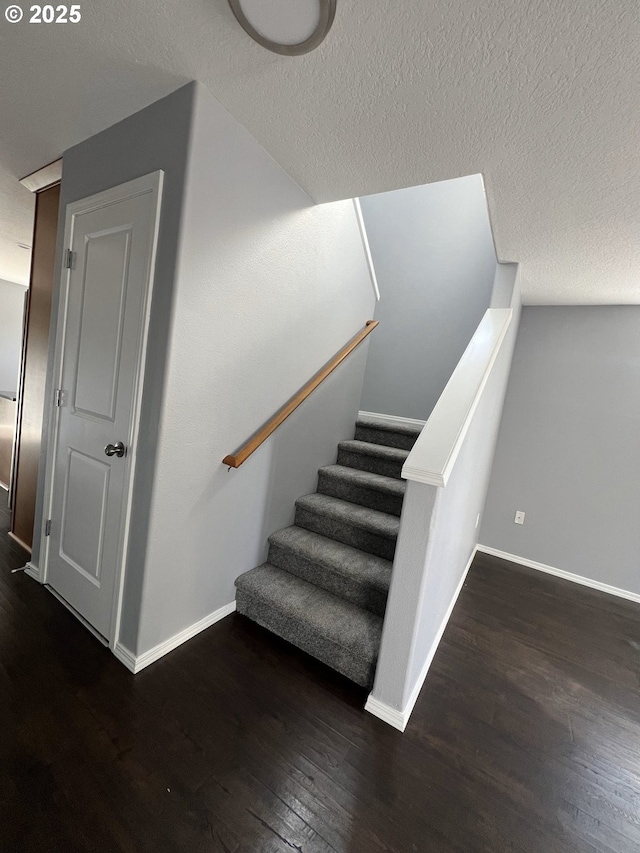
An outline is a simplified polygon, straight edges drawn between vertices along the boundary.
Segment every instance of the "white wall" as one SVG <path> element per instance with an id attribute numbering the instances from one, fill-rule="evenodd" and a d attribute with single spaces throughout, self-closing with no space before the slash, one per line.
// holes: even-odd
<path id="1" fill-rule="evenodd" d="M 497 267 L 491 308 L 512 308 L 513 316 L 501 349 L 472 420 L 446 487 L 438 487 L 417 482 L 408 482 L 404 501 L 398 542 L 375 682 L 367 707 L 399 727 L 406 723 L 459 592 L 462 581 L 477 542 L 476 519 L 483 509 L 520 314 L 520 293 L 516 281 L 518 266 L 511 264 Z"/>
<path id="2" fill-rule="evenodd" d="M 524 309 L 502 420 L 480 542 L 485 545 L 640 597 L 640 306 L 571 307 L 528 307 Z M 526 511 L 524 526 L 513 524 L 516 509 Z"/>
<path id="3" fill-rule="evenodd" d="M 481 174 L 361 198 L 360 203 L 381 296 L 374 316 L 382 323 L 371 342 L 361 405 L 362 410 L 427 420 L 490 302 L 496 266 L 496 258 Z"/>
<path id="4" fill-rule="evenodd" d="M 315 489 L 317 467 L 335 461 L 336 441 L 353 435 L 363 376 L 366 346 L 354 357 L 238 470 L 228 471 L 220 460 L 234 451 L 363 326 L 374 310 L 374 296 L 352 202 L 317 206 L 234 119 L 201 86 L 197 87 L 187 176 L 172 326 L 168 338 L 168 367 L 162 408 L 139 623 L 134 636 L 129 624 L 125 641 L 134 654 L 141 654 L 235 600 L 234 578 L 264 560 L 267 534 L 292 522 L 295 498 Z"/>
<path id="5" fill-rule="evenodd" d="M 24 299 L 27 288 L 20 284 L 0 279 L 0 391 L 8 392 L 17 391 L 18 384 L 22 342 Z"/>

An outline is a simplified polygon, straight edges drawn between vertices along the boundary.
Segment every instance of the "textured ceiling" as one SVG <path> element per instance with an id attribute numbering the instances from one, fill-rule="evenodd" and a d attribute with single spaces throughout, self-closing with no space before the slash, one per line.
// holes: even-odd
<path id="1" fill-rule="evenodd" d="M 192 79 L 201 80 L 318 202 L 483 172 L 499 257 L 522 263 L 524 296 L 528 303 L 640 303 L 640 171 L 638 167 L 640 95 L 640 22 L 636 0 L 510 0 L 340 0 L 333 28 L 322 48 L 304 57 L 289 58 L 269 53 L 252 42 L 237 24 L 224 0 L 101 0 L 82 4 L 83 21 L 77 25 L 0 24 L 0 52 L 2 133 L 0 140 L 0 277 L 12 278 L 5 266 L 7 240 L 30 242 L 26 197 L 10 191 L 14 179 L 58 157 L 63 150 Z"/>

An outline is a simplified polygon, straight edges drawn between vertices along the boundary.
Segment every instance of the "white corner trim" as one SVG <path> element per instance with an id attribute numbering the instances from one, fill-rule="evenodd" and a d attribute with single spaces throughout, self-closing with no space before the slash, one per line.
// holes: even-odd
<path id="1" fill-rule="evenodd" d="M 375 698 L 370 694 L 365 705 L 365 710 L 398 730 L 402 732 L 405 730 L 408 720 L 404 713 Z"/>
<path id="2" fill-rule="evenodd" d="M 410 453 L 402 469 L 402 478 L 441 487 L 446 485 L 461 449 L 505 338 L 513 315 L 513 309 L 488 309 L 482 319 Z"/>
<path id="3" fill-rule="evenodd" d="M 493 556 L 573 582 L 596 590 L 635 602 L 640 604 L 640 594 L 629 591 L 560 569 L 484 545 L 477 545 L 477 551 Z"/>
<path id="4" fill-rule="evenodd" d="M 40 568 L 30 561 L 25 565 L 25 574 L 37 581 L 37 582 L 42 583 L 42 580 Z"/>
<path id="5" fill-rule="evenodd" d="M 367 417 L 372 418 L 393 424 L 419 426 L 424 427 L 427 421 L 403 417 L 365 411 L 358 411 L 358 417 Z"/>
<path id="6" fill-rule="evenodd" d="M 140 671 L 189 640 L 236 610 L 236 600 L 220 608 L 172 637 L 140 655 L 136 656 L 120 642 L 116 643 L 112 650 L 114 655 L 134 674 Z"/>
<path id="7" fill-rule="evenodd" d="M 406 705 L 401 711 L 377 699 L 370 694 L 365 705 L 365 710 L 401 731 L 405 730 L 436 653 L 463 587 L 479 546 L 475 546 L 470 557 L 447 610 L 432 644 L 427 654 L 424 664 Z"/>
<path id="8" fill-rule="evenodd" d="M 417 482 L 442 488 L 446 486 L 448 475 L 446 480 L 444 474 L 415 467 L 407 467 L 406 462 L 401 474 L 403 479 L 410 480 Z"/>
<path id="9" fill-rule="evenodd" d="M 62 175 L 63 160 L 59 159 L 20 179 L 20 183 L 25 187 L 32 192 L 39 192 L 61 181 Z"/>
<path id="10" fill-rule="evenodd" d="M 371 255 L 367 232 L 363 217 L 359 198 L 354 198 L 353 202 L 364 251 L 372 284 L 377 301 L 380 301 L 380 293 L 372 257 Z"/>
<path id="11" fill-rule="evenodd" d="M 122 644 L 118 642 L 112 649 L 113 653 L 118 660 L 125 665 L 128 670 L 135 674 L 136 670 L 136 657 L 131 651 Z"/>

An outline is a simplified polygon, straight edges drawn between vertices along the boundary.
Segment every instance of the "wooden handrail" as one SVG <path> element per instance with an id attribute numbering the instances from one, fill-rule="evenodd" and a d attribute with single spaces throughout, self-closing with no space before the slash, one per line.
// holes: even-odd
<path id="1" fill-rule="evenodd" d="M 226 455 L 222 461 L 231 468 L 238 468 L 292 413 L 349 355 L 378 325 L 379 321 L 369 320 L 361 331 L 355 336 L 288 402 L 275 414 L 267 424 L 263 427 L 234 455 Z"/>

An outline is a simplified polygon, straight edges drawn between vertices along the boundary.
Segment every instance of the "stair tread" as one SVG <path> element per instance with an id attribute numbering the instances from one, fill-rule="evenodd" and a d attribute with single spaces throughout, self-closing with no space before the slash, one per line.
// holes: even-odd
<path id="1" fill-rule="evenodd" d="M 401 478 L 402 467 L 422 426 L 360 417 L 356 427 L 356 438 L 338 443 L 338 463 L 318 469 L 318 491 L 297 499 L 294 524 L 270 535 L 268 561 L 237 578 L 237 611 L 363 686 L 372 686 L 380 643 L 406 484 Z"/>
<path id="2" fill-rule="evenodd" d="M 367 584 L 388 592 L 392 567 L 391 561 L 365 552 L 353 547 L 297 526 L 292 526 L 276 532 L 269 537 L 270 543 L 306 559 L 335 573 L 352 578 L 355 582 Z"/>
<path id="3" fill-rule="evenodd" d="M 386 432 L 398 433 L 415 437 L 417 439 L 423 428 L 424 424 L 415 424 L 387 421 L 372 417 L 362 416 L 357 419 L 356 425 L 368 429 L 373 429 Z"/>
<path id="4" fill-rule="evenodd" d="M 323 467 L 319 471 L 324 472 L 327 476 L 392 494 L 398 496 L 404 496 L 406 485 L 405 481 L 400 480 L 396 478 L 378 474 L 337 464 Z"/>
<path id="5" fill-rule="evenodd" d="M 300 630 L 308 634 L 312 646 L 314 635 L 318 635 L 339 647 L 347 649 L 360 658 L 374 661 L 378 652 L 383 621 L 381 617 L 340 598 L 267 562 L 238 577 L 235 584 L 243 593 L 260 599 L 267 608 L 277 611 L 295 622 Z"/>
<path id="6" fill-rule="evenodd" d="M 410 451 L 401 449 L 386 445 L 382 445 L 353 439 L 339 442 L 338 446 L 339 450 L 371 456 L 396 462 L 402 462 L 406 461 Z"/>
<path id="7" fill-rule="evenodd" d="M 318 493 L 314 493 L 299 498 L 296 502 L 296 506 L 315 513 L 374 533 L 389 539 L 397 538 L 400 522 L 399 517 L 326 495 Z"/>

